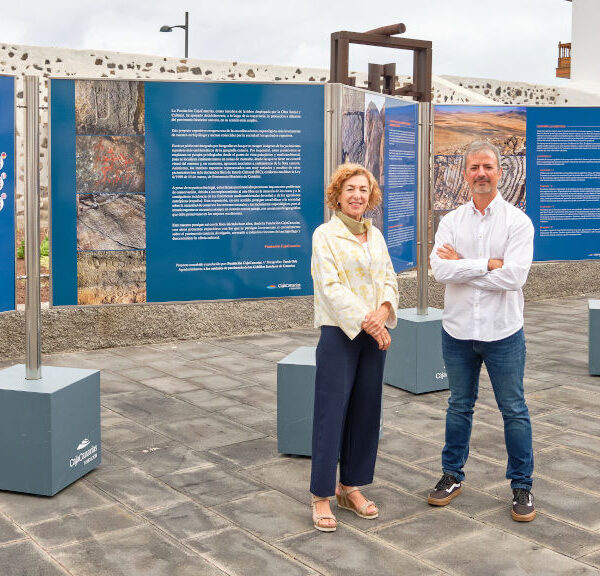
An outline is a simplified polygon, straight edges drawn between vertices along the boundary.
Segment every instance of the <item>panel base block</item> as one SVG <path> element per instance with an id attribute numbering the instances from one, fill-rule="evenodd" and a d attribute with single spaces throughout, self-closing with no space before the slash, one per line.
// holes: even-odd
<path id="1" fill-rule="evenodd" d="M 278 452 L 282 454 L 312 456 L 312 439 L 315 387 L 316 365 L 316 347 L 300 347 L 278 362 L 277 371 L 277 430 Z M 380 439 L 383 431 L 383 402 L 380 420 Z"/>
<path id="2" fill-rule="evenodd" d="M 38 380 L 25 380 L 25 365 L 15 365 L 0 371 L 0 490 L 52 496 L 98 466 L 101 461 L 100 399 L 100 372 L 95 370 L 55 367 L 51 366 L 42 367 L 42 378 Z"/>
<path id="3" fill-rule="evenodd" d="M 417 394 L 448 389 L 448 380 L 442 356 L 441 340 L 442 318 L 442 310 L 434 308 L 428 308 L 428 315 L 418 315 L 416 308 L 398 310 L 398 326 L 390 332 L 393 341 L 387 354 L 384 376 L 384 383 Z"/>

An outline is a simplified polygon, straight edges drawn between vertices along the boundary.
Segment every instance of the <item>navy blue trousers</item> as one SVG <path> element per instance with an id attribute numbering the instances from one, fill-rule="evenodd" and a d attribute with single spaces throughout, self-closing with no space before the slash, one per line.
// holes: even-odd
<path id="1" fill-rule="evenodd" d="M 340 463 L 340 481 L 347 486 L 359 486 L 370 484 L 373 479 L 379 436 L 383 372 L 386 352 L 378 349 L 376 341 L 363 330 L 351 341 L 340 328 L 332 326 L 322 326 L 316 353 L 316 376 L 312 446 L 311 493 L 320 497 L 334 496 L 338 458 Z"/>

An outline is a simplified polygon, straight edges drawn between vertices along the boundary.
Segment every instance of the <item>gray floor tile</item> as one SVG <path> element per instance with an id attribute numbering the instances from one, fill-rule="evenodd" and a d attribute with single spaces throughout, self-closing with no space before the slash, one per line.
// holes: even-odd
<path id="1" fill-rule="evenodd" d="M 593 394 L 586 390 L 582 390 L 566 386 L 562 386 L 541 392 L 537 392 L 531 395 L 532 399 L 536 400 L 540 402 L 554 405 L 597 415 L 600 411 L 600 394 Z"/>
<path id="2" fill-rule="evenodd" d="M 121 393 L 134 392 L 143 389 L 142 385 L 138 382 L 114 372 L 107 370 L 102 370 L 100 379 L 101 393 L 103 401 L 108 395 Z"/>
<path id="3" fill-rule="evenodd" d="M 136 381 L 140 381 L 152 378 L 163 377 L 165 373 L 150 366 L 142 364 L 134 367 L 125 369 L 119 370 L 117 372 L 128 379 Z"/>
<path id="4" fill-rule="evenodd" d="M 112 535 L 102 539 L 69 546 L 53 551 L 53 555 L 75 576 L 224 576 L 223 572 L 205 560 L 167 540 L 156 531 L 146 526 L 127 532 L 127 537 Z"/>
<path id="5" fill-rule="evenodd" d="M 511 533 L 525 540 L 529 540 L 573 558 L 577 558 L 594 550 L 600 549 L 600 534 L 579 528 L 553 518 L 542 513 L 538 513 L 534 521 L 528 523 L 516 522 L 511 519 L 508 506 L 503 510 L 498 510 L 477 519 L 489 525 Z"/>
<path id="6" fill-rule="evenodd" d="M 384 421 L 386 426 L 393 427 L 418 436 L 427 437 L 432 435 L 445 428 L 445 412 L 446 411 L 419 404 L 416 399 L 415 401 L 390 408 L 384 410 Z"/>
<path id="7" fill-rule="evenodd" d="M 183 540 L 209 532 L 213 532 L 224 528 L 230 526 L 230 523 L 215 513 L 191 501 L 185 501 L 178 504 L 155 510 L 142 514 L 152 523 L 178 540 Z"/>
<path id="8" fill-rule="evenodd" d="M 141 381 L 144 385 L 155 389 L 168 395 L 172 395 L 196 389 L 197 387 L 193 383 L 175 376 L 166 375 L 165 376 L 147 379 Z"/>
<path id="9" fill-rule="evenodd" d="M 266 541 L 273 541 L 312 529 L 311 510 L 308 503 L 301 503 L 274 490 L 254 495 L 225 504 L 217 506 L 214 509 L 231 520 L 235 524 Z"/>
<path id="10" fill-rule="evenodd" d="M 253 429 L 267 435 L 277 437 L 277 415 L 272 411 L 267 411 L 245 404 L 236 404 L 238 405 L 219 411 L 220 414 L 230 420 Z"/>
<path id="11" fill-rule="evenodd" d="M 0 547 L 0 566 L 2 570 L 2 576 L 69 576 L 67 571 L 62 568 L 58 563 L 46 554 L 31 541 L 27 541 L 19 542 Z"/>
<path id="12" fill-rule="evenodd" d="M 462 545 L 452 542 L 422 555 L 422 557 L 430 561 L 441 569 L 458 576 L 489 575 L 493 574 L 551 576 L 580 576 L 598 574 L 595 570 L 579 562 L 496 529 L 485 528 L 471 535 Z M 464 552 L 467 547 L 468 553 Z"/>
<path id="13" fill-rule="evenodd" d="M 246 387 L 223 391 L 224 395 L 230 398 L 234 398 L 240 402 L 246 404 L 265 410 L 276 410 L 277 404 L 277 394 L 275 388 L 269 389 L 262 385 L 252 386 Z"/>
<path id="14" fill-rule="evenodd" d="M 205 506 L 214 506 L 266 490 L 264 486 L 233 471 L 214 466 L 163 476 L 162 480 L 170 486 L 183 493 Z"/>
<path id="15" fill-rule="evenodd" d="M 471 454 L 468 459 L 464 468 L 465 478 L 468 484 L 480 490 L 485 490 L 490 487 L 505 481 L 508 486 L 508 480 L 505 479 L 506 466 L 483 459 Z M 431 461 L 419 463 L 419 466 L 425 468 L 431 472 L 440 471 L 441 466 L 440 459 L 437 458 Z"/>
<path id="16" fill-rule="evenodd" d="M 102 434 L 102 438 L 103 446 L 116 453 L 137 448 L 147 448 L 165 445 L 172 442 L 171 439 L 153 430 L 129 420 L 123 419 L 123 421 L 115 425 L 108 427 L 103 427 Z"/>
<path id="17" fill-rule="evenodd" d="M 222 394 L 205 389 L 198 389 L 177 395 L 178 398 L 184 401 L 202 408 L 203 411 L 208 412 L 222 411 L 222 410 L 241 404 L 237 400 L 227 397 Z"/>
<path id="18" fill-rule="evenodd" d="M 430 490 L 440 478 L 441 474 L 441 452 L 439 459 L 439 470 L 433 471 L 427 471 L 390 458 L 381 452 L 377 458 L 375 472 L 375 481 L 381 480 L 391 484 L 403 490 L 416 494 L 424 494 Z"/>
<path id="19" fill-rule="evenodd" d="M 384 428 L 383 435 L 379 443 L 379 453 L 389 455 L 408 462 L 417 462 L 425 459 L 429 459 L 440 454 L 443 446 L 428 439 L 420 438 L 392 428 L 386 427 L 384 422 Z"/>
<path id="20" fill-rule="evenodd" d="M 210 375 L 204 376 L 189 379 L 189 381 L 193 383 L 200 388 L 219 392 L 252 385 L 252 383 L 239 378 L 234 377 L 229 374 L 214 374 Z"/>
<path id="21" fill-rule="evenodd" d="M 262 465 L 277 460 L 285 459 L 285 456 L 280 455 L 277 450 L 277 441 L 273 438 L 259 438 L 259 439 L 238 443 L 210 450 L 210 453 L 216 456 L 223 461 L 228 462 L 240 467 L 250 467 Z"/>
<path id="22" fill-rule="evenodd" d="M 90 510 L 106 506 L 111 501 L 89 487 L 84 482 L 80 481 L 66 488 L 53 497 L 37 496 L 5 492 L 0 492 L 0 510 L 16 523 L 22 526 L 79 512 L 83 509 Z"/>
<path id="23" fill-rule="evenodd" d="M 214 536 L 209 536 L 188 541 L 188 545 L 197 550 L 199 554 L 220 566 L 232 576 L 245 576 L 252 574 L 263 576 L 313 576 L 315 572 L 276 549 L 252 537 L 237 529 L 227 529 Z"/>
<path id="24" fill-rule="evenodd" d="M 194 449 L 201 451 L 258 438 L 264 435 L 251 429 L 237 424 L 221 416 L 214 414 L 209 414 L 198 418 L 170 423 L 162 423 L 153 426 L 157 431 Z"/>
<path id="25" fill-rule="evenodd" d="M 305 534 L 281 541 L 279 545 L 291 555 L 321 572 L 331 576 L 389 576 L 408 575 L 415 576 L 440 574 L 441 573 L 415 558 L 388 545 L 382 540 L 373 535 L 366 535 L 341 525 L 335 533 L 325 535 L 313 529 Z"/>
<path id="26" fill-rule="evenodd" d="M 154 477 L 160 477 L 167 474 L 212 465 L 212 461 L 208 459 L 204 455 L 194 451 L 190 448 L 186 446 L 176 444 L 146 448 L 141 448 L 125 451 L 121 453 L 123 459 Z"/>
<path id="27" fill-rule="evenodd" d="M 429 550 L 438 548 L 440 543 L 449 544 L 458 539 L 465 539 L 482 529 L 483 524 L 456 513 L 448 508 L 440 508 L 430 507 L 426 513 L 420 515 L 381 529 L 375 529 L 373 534 L 389 543 L 393 547 L 409 552 L 416 555 L 420 555 Z"/>
<path id="28" fill-rule="evenodd" d="M 26 537 L 25 533 L 21 529 L 8 519 L 1 515 L 0 516 L 0 545 L 12 541 L 21 539 Z"/>
<path id="29" fill-rule="evenodd" d="M 311 460 L 308 458 L 303 458 L 285 457 L 284 459 L 275 463 L 252 469 L 245 471 L 245 475 L 255 479 L 277 490 L 294 498 L 300 502 L 310 502 L 310 496 L 309 492 L 310 484 L 310 478 Z"/>
<path id="30" fill-rule="evenodd" d="M 145 425 L 166 421 L 171 422 L 198 417 L 207 413 L 190 403 L 175 398 L 167 396 L 157 391 L 147 389 L 142 391 L 116 395 L 103 399 L 104 406 L 126 417 Z"/>
<path id="31" fill-rule="evenodd" d="M 201 361 L 207 366 L 235 374 L 243 374 L 251 372 L 263 371 L 273 369 L 273 364 L 269 361 L 258 358 L 252 358 L 242 354 L 230 353 L 224 356 L 218 356 L 206 358 Z"/>
<path id="32" fill-rule="evenodd" d="M 566 409 L 562 409 L 540 417 L 539 421 L 553 426 L 557 427 L 556 434 L 559 441 L 563 430 L 571 430 L 591 435 L 600 437 L 600 418 L 584 414 L 573 410 Z"/>
<path id="33" fill-rule="evenodd" d="M 67 544 L 96 538 L 109 533 L 133 527 L 140 524 L 140 520 L 116 505 L 69 515 L 28 526 L 27 530 L 41 546 L 47 549 Z"/>
<path id="34" fill-rule="evenodd" d="M 542 475 L 548 479 L 590 491 L 600 493 L 597 471 L 600 466 L 598 460 L 586 454 L 579 453 L 564 447 L 559 447 L 537 455 L 535 463 L 536 473 Z"/>
<path id="35" fill-rule="evenodd" d="M 152 477 L 137 469 L 119 470 L 106 474 L 99 478 L 93 476 L 90 481 L 98 488 L 118 501 L 123 503 L 135 510 L 147 510 L 161 506 L 178 503 L 185 499 L 181 494 L 171 488 L 163 482 Z"/>

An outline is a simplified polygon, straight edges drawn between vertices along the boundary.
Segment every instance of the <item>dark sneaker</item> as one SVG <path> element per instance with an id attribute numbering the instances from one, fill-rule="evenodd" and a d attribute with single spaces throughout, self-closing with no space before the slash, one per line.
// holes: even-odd
<path id="1" fill-rule="evenodd" d="M 441 479 L 436 485 L 434 490 L 429 494 L 428 503 L 435 506 L 445 506 L 454 498 L 460 494 L 461 490 L 461 483 L 452 475 L 448 473 L 444 473 Z"/>
<path id="2" fill-rule="evenodd" d="M 527 522 L 531 521 L 535 518 L 536 514 L 534 507 L 534 498 L 528 489 L 518 488 L 513 490 L 513 498 L 511 515 L 514 520 L 520 522 Z"/>

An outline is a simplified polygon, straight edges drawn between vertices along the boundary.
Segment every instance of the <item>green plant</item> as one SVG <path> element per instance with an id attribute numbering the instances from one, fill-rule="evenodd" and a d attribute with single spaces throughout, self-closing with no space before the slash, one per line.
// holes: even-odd
<path id="1" fill-rule="evenodd" d="M 25 243 L 23 239 L 22 239 L 16 251 L 17 259 L 24 259 L 25 251 Z"/>
<path id="2" fill-rule="evenodd" d="M 40 245 L 40 256 L 49 256 L 49 240 L 47 234 L 42 241 Z"/>
<path id="3" fill-rule="evenodd" d="M 49 255 L 49 240 L 47 234 L 42 241 L 40 245 L 40 260 L 47 263 Z M 17 259 L 24 259 L 25 253 L 25 241 L 23 238 L 18 246 L 16 253 Z"/>

